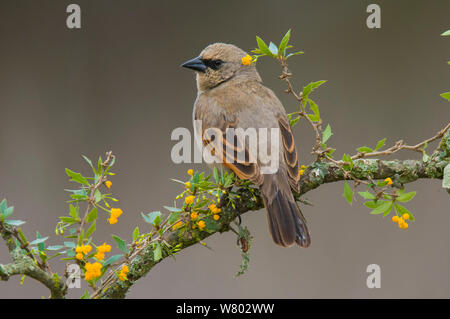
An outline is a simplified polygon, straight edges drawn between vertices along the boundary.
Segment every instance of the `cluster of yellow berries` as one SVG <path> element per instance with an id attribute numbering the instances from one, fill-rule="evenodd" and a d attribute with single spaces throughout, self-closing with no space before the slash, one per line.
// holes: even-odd
<path id="1" fill-rule="evenodd" d="M 408 225 L 406 221 L 407 220 L 409 219 L 409 214 L 404 214 L 400 217 L 396 215 L 392 217 L 392 221 L 395 223 L 398 223 L 399 228 L 403 229 L 407 229 L 408 227 Z"/>
<path id="2" fill-rule="evenodd" d="M 85 257 L 83 256 L 86 255 L 92 250 L 92 246 L 90 245 L 80 245 L 82 246 L 77 246 L 75 249 L 76 255 L 76 259 L 81 260 Z"/>
<path id="3" fill-rule="evenodd" d="M 85 280 L 88 281 L 101 276 L 101 272 L 102 264 L 98 262 L 90 263 L 89 262 L 85 264 Z"/>
<path id="4" fill-rule="evenodd" d="M 299 170 L 299 176 L 302 176 L 304 174 L 306 167 L 305 165 L 301 165 L 300 169 Z"/>
<path id="5" fill-rule="evenodd" d="M 118 275 L 119 280 L 123 281 L 127 280 L 127 274 L 129 271 L 129 267 L 126 265 L 124 265 L 121 269 L 120 273 Z"/>
<path id="6" fill-rule="evenodd" d="M 182 221 L 179 221 L 172 226 L 172 230 L 174 230 L 178 229 L 182 227 L 183 223 Z"/>
<path id="7" fill-rule="evenodd" d="M 217 221 L 218 219 L 219 221 L 220 216 L 218 215 L 221 211 L 222 210 L 215 205 L 216 204 L 212 204 L 208 206 L 208 207 L 214 215 L 213 214 L 213 219 Z"/>
<path id="8" fill-rule="evenodd" d="M 185 202 L 188 206 L 189 205 L 193 204 L 195 197 L 194 195 L 190 195 L 190 196 L 185 197 Z"/>
<path id="9" fill-rule="evenodd" d="M 201 220 L 197 222 L 197 224 L 199 228 L 199 230 L 203 230 L 206 226 L 206 223 L 202 220 Z"/>
<path id="10" fill-rule="evenodd" d="M 194 211 L 194 213 L 193 211 L 190 215 L 191 220 L 193 220 L 193 221 L 197 219 L 199 215 L 198 214 L 198 213 Z"/>
<path id="11" fill-rule="evenodd" d="M 251 64 L 252 62 L 252 58 L 251 56 L 247 54 L 246 56 L 241 59 L 242 64 L 247 66 Z"/>
<path id="12" fill-rule="evenodd" d="M 119 208 L 111 208 L 111 214 L 109 219 L 108 217 L 108 221 L 111 225 L 117 223 L 118 221 L 118 217 L 124 212 Z"/>
<path id="13" fill-rule="evenodd" d="M 97 252 L 94 257 L 98 259 L 99 260 L 103 260 L 106 252 L 110 252 L 111 250 L 111 246 L 105 243 L 103 243 L 103 244 L 97 247 Z"/>

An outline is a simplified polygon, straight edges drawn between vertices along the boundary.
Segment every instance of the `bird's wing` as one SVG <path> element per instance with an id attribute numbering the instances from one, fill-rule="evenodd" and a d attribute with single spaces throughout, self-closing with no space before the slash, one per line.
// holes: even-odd
<path id="1" fill-rule="evenodd" d="M 262 184 L 263 180 L 263 176 L 260 171 L 256 158 L 256 154 L 251 154 L 247 145 L 239 134 L 233 135 L 233 141 L 227 140 L 226 133 L 228 128 L 238 128 L 238 119 L 233 115 L 229 113 L 223 112 L 216 114 L 212 117 L 207 115 L 203 112 L 206 109 L 202 107 L 207 105 L 198 104 L 194 113 L 194 120 L 200 120 L 202 124 L 200 134 L 203 145 L 210 151 L 212 155 L 221 160 L 222 164 L 233 171 L 240 179 L 249 180 L 258 185 Z"/>
<path id="2" fill-rule="evenodd" d="M 286 164 L 287 170 L 287 174 L 289 179 L 289 183 L 292 189 L 298 192 L 300 191 L 299 180 L 300 178 L 298 166 L 298 158 L 295 145 L 293 134 L 289 122 L 284 114 L 278 117 L 278 121 L 283 144 L 284 157 Z"/>

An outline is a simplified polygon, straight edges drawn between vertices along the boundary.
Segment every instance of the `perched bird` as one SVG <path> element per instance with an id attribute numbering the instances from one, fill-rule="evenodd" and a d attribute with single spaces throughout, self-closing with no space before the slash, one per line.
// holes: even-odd
<path id="1" fill-rule="evenodd" d="M 196 79 L 198 92 L 194 107 L 193 117 L 196 134 L 204 145 L 213 145 L 215 151 L 221 142 L 223 147 L 227 142 L 224 137 L 222 141 L 215 141 L 206 133 L 209 128 L 214 128 L 222 131 L 225 137 L 225 131 L 230 128 L 254 129 L 267 128 L 279 128 L 279 163 L 278 170 L 272 174 L 261 173 L 262 163 L 266 163 L 267 159 L 262 157 L 258 152 L 251 151 L 248 147 L 242 148 L 242 142 L 235 141 L 240 145 L 234 145 L 234 151 L 232 155 L 223 150 L 221 154 L 226 159 L 236 159 L 236 153 L 244 152 L 247 161 L 243 162 L 235 161 L 225 161 L 222 165 L 231 170 L 241 179 L 250 180 L 259 187 L 267 212 L 268 227 L 275 243 L 287 248 L 295 243 L 302 247 L 308 247 L 310 243 L 310 236 L 305 219 L 298 207 L 291 190 L 299 191 L 299 179 L 298 160 L 293 135 L 284 108 L 279 100 L 271 90 L 262 84 L 262 80 L 253 63 L 244 63 L 243 57 L 248 57 L 247 53 L 234 45 L 221 43 L 216 43 L 208 46 L 201 52 L 199 56 L 186 62 L 182 66 L 196 71 Z M 274 141 L 262 141 L 258 140 L 259 146 L 266 146 Z M 249 158 L 256 158 L 252 163 Z"/>

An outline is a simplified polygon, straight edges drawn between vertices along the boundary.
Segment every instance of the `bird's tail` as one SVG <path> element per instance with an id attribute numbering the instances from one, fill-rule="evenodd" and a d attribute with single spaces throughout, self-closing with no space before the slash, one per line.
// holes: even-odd
<path id="1" fill-rule="evenodd" d="M 284 247 L 288 247 L 296 243 L 300 246 L 305 248 L 309 246 L 311 241 L 305 218 L 302 214 L 294 198 L 289 185 L 285 176 L 280 173 L 264 176 L 264 182 L 261 186 L 261 193 L 267 212 L 267 216 L 270 233 L 275 243 Z"/>

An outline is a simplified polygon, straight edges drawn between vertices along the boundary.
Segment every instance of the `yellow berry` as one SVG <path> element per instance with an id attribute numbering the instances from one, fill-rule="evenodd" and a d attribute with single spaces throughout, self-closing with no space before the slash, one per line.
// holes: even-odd
<path id="1" fill-rule="evenodd" d="M 129 267 L 126 265 L 124 265 L 121 270 L 121 272 L 126 273 L 130 272 L 129 271 Z"/>
<path id="2" fill-rule="evenodd" d="M 409 220 L 409 214 L 406 214 L 406 213 L 402 215 L 402 218 L 405 220 Z"/>
<path id="3" fill-rule="evenodd" d="M 103 260 L 105 256 L 103 252 L 98 252 L 93 256 L 98 260 Z"/>
<path id="4" fill-rule="evenodd" d="M 108 180 L 108 181 L 105 182 L 106 187 L 109 189 L 111 187 L 112 183 L 112 182 Z"/>
<path id="5" fill-rule="evenodd" d="M 188 195 L 185 199 L 185 203 L 189 205 L 192 204 L 193 204 L 195 197 L 196 196 L 191 195 L 189 197 Z"/>
<path id="6" fill-rule="evenodd" d="M 214 216 L 213 214 L 213 219 L 217 221 L 218 219 L 219 221 L 220 216 L 216 214 Z"/>
<path id="7" fill-rule="evenodd" d="M 186 182 L 185 185 L 186 188 L 191 188 L 191 183 L 190 182 Z"/>
<path id="8" fill-rule="evenodd" d="M 180 220 L 179 222 L 178 222 L 172 226 L 172 230 L 175 230 L 181 227 L 183 224 Z"/>
<path id="9" fill-rule="evenodd" d="M 192 221 L 193 220 L 194 220 L 198 218 L 198 213 L 196 212 L 192 212 L 190 216 Z"/>
<path id="10" fill-rule="evenodd" d="M 395 215 L 395 216 L 392 217 L 392 221 L 395 223 L 397 223 L 399 221 L 399 217 Z"/>
<path id="11" fill-rule="evenodd" d="M 247 54 L 246 56 L 241 59 L 242 64 L 247 66 L 251 64 L 252 60 L 252 57 L 251 56 Z"/>
<path id="12" fill-rule="evenodd" d="M 388 177 L 388 178 L 385 179 L 385 182 L 387 182 L 387 185 L 392 185 L 393 183 L 392 179 Z"/>
<path id="13" fill-rule="evenodd" d="M 76 255 L 76 259 L 81 260 L 83 259 L 83 254 L 81 253 L 77 253 Z"/>
<path id="14" fill-rule="evenodd" d="M 112 217 L 108 219 L 108 221 L 112 226 L 112 224 L 116 224 L 118 221 L 118 219 L 114 217 Z"/>
<path id="15" fill-rule="evenodd" d="M 123 211 L 119 208 L 111 208 L 111 213 L 112 217 L 118 218 L 121 214 L 122 216 Z"/>
<path id="16" fill-rule="evenodd" d="M 192 176 L 194 173 L 193 169 L 189 169 L 187 172 L 187 174 Z"/>
<path id="17" fill-rule="evenodd" d="M 206 227 L 206 223 L 202 220 L 197 223 L 200 230 L 202 230 Z"/>
<path id="18" fill-rule="evenodd" d="M 88 254 L 92 249 L 92 246 L 88 245 L 83 246 L 85 245 L 82 246 L 82 251 L 84 254 Z"/>

